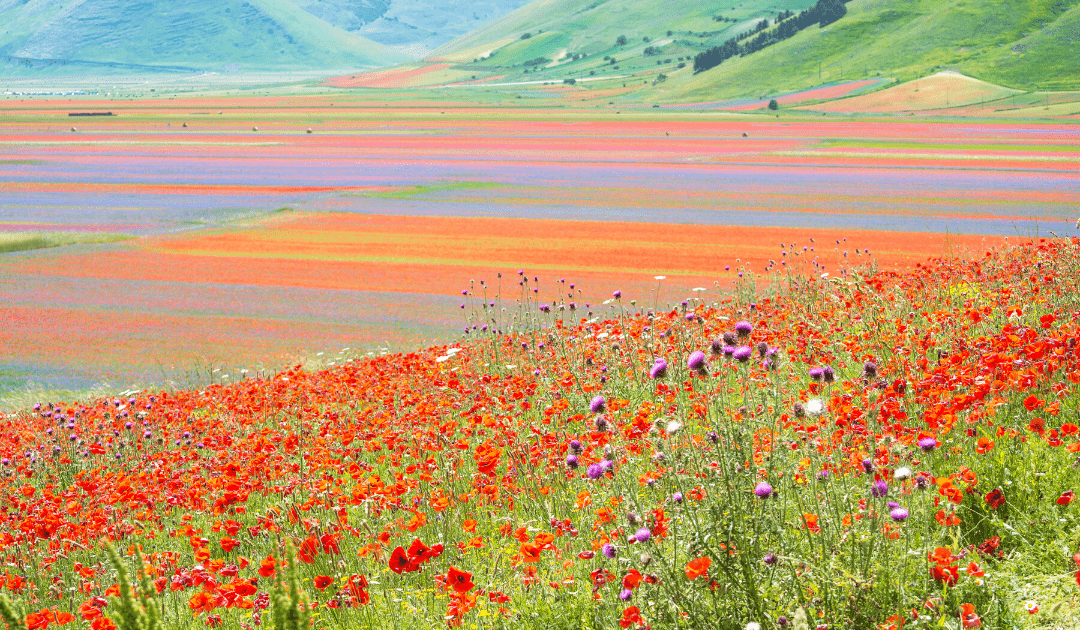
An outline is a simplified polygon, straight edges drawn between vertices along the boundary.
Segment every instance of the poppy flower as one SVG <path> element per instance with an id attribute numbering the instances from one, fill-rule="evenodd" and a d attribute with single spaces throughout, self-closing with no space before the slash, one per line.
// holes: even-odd
<path id="1" fill-rule="evenodd" d="M 711 558 L 707 557 L 700 557 L 690 561 L 686 566 L 685 571 L 687 579 L 694 580 L 707 573 L 708 568 L 711 566 Z"/>
<path id="2" fill-rule="evenodd" d="M 272 556 L 266 556 L 268 557 L 261 562 L 258 572 L 261 577 L 268 578 L 274 576 L 275 573 L 276 561 Z"/>
<path id="3" fill-rule="evenodd" d="M 975 613 L 975 609 L 973 605 L 969 603 L 965 603 L 961 607 L 959 614 L 963 629 L 977 628 L 982 626 L 980 617 Z"/>
<path id="4" fill-rule="evenodd" d="M 334 582 L 333 578 L 329 576 L 316 576 L 313 581 L 315 588 L 319 590 L 323 590 L 329 586 Z"/>
<path id="5" fill-rule="evenodd" d="M 936 565 L 930 568 L 930 572 L 933 579 L 941 584 L 949 586 L 953 586 L 957 583 L 959 578 L 958 567 L 955 565 L 944 566 Z"/>
<path id="6" fill-rule="evenodd" d="M 1071 490 L 1067 490 L 1060 495 L 1056 500 L 1056 503 L 1063 506 L 1068 505 L 1073 501 L 1074 497 L 1074 492 Z"/>
<path id="7" fill-rule="evenodd" d="M 640 609 L 635 606 L 630 606 L 624 610 L 620 620 L 620 627 L 625 629 L 635 625 L 645 625 L 644 621 L 640 614 Z"/>
<path id="8" fill-rule="evenodd" d="M 1005 503 L 1005 499 L 1003 491 L 999 488 L 997 488 L 988 493 L 985 497 L 985 500 L 991 508 L 996 510 Z"/>
<path id="9" fill-rule="evenodd" d="M 459 570 L 452 566 L 448 568 L 447 576 L 447 583 L 456 593 L 464 593 L 470 590 L 475 586 L 472 581 L 472 574 L 464 571 Z"/>
<path id="10" fill-rule="evenodd" d="M 542 549 L 542 547 L 532 542 L 526 542 L 521 545 L 519 549 L 522 556 L 522 560 L 527 563 L 534 563 L 539 561 Z"/>
<path id="11" fill-rule="evenodd" d="M 403 547 L 399 546 L 392 551 L 389 561 L 389 568 L 396 573 L 400 574 L 404 572 L 410 572 L 419 570 L 419 563 L 414 562 L 414 559 L 409 557 Z"/>

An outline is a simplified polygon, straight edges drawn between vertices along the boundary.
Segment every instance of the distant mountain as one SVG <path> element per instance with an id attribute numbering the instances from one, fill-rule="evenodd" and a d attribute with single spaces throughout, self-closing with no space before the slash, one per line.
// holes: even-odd
<path id="1" fill-rule="evenodd" d="M 380 67 L 403 61 L 406 56 L 309 13 L 287 0 L 187 0 L 180 2 L 165 0 L 0 0 L 0 72 L 12 73 L 72 69 L 95 71 L 248 71 L 345 70 Z"/>
<path id="2" fill-rule="evenodd" d="M 293 0 L 304 10 L 340 28 L 354 32 L 399 51 L 414 59 L 422 57 L 436 48 L 526 4 L 527 0 Z"/>

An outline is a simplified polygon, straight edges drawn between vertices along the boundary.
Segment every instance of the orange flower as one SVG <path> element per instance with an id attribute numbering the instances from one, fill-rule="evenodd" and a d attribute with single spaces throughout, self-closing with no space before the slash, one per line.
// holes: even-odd
<path id="1" fill-rule="evenodd" d="M 948 547 L 937 547 L 936 549 L 928 554 L 928 560 L 940 566 L 944 566 L 949 564 L 953 561 L 951 549 Z"/>
<path id="2" fill-rule="evenodd" d="M 810 531 L 814 533 L 819 533 L 820 529 L 818 522 L 819 517 L 815 514 L 809 513 L 804 513 L 803 516 L 806 528 Z"/>
<path id="3" fill-rule="evenodd" d="M 531 563 L 538 562 L 540 558 L 542 547 L 532 542 L 525 542 L 520 547 L 520 551 L 524 562 Z"/>
<path id="4" fill-rule="evenodd" d="M 199 591 L 192 596 L 189 600 L 189 608 L 197 614 L 204 612 L 210 612 L 215 609 L 214 598 L 211 594 L 204 591 Z"/>
<path id="5" fill-rule="evenodd" d="M 472 519 L 466 519 L 463 523 L 463 530 L 470 533 L 475 533 L 475 529 L 477 525 L 477 521 Z"/>
<path id="6" fill-rule="evenodd" d="M 943 510 L 939 510 L 935 516 L 936 519 L 939 524 L 945 527 L 955 526 L 961 524 L 961 519 L 958 518 L 955 513 L 951 512 L 947 513 Z"/>
<path id="7" fill-rule="evenodd" d="M 711 564 L 711 558 L 707 557 L 700 557 L 690 561 L 686 566 L 685 571 L 687 579 L 694 580 L 701 576 L 706 574 Z"/>
<path id="8" fill-rule="evenodd" d="M 261 561 L 258 572 L 261 577 L 267 578 L 272 577 L 275 573 L 276 561 L 272 556 L 268 555 L 267 558 Z"/>

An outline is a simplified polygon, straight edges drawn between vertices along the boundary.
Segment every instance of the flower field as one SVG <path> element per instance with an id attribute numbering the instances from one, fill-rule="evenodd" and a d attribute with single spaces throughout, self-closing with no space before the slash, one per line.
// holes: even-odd
<path id="1" fill-rule="evenodd" d="M 231 385 L 75 402 L 48 401 L 0 419 L 0 540 L 5 560 L 0 608 L 10 627 L 144 628 L 261 627 L 390 628 L 747 628 L 844 629 L 1072 627 L 1076 625 L 1080 536 L 1074 498 L 1080 442 L 1077 425 L 1080 239 L 1039 239 L 966 258 L 934 258 L 905 269 L 772 265 L 766 275 L 745 270 L 728 289 L 698 288 L 676 303 L 658 291 L 616 293 L 586 308 L 575 285 L 523 271 L 468 284 L 461 293 L 467 335 L 458 344 L 356 361 L 319 372 L 297 368 Z M 773 254 L 785 261 L 810 243 L 793 242 Z"/>

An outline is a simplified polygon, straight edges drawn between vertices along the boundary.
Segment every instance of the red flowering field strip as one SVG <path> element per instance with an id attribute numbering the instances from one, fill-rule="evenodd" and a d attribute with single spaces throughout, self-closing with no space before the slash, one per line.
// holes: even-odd
<path id="1" fill-rule="evenodd" d="M 155 247 L 167 252 L 233 257 L 284 258 L 426 264 L 436 267 L 450 265 L 456 273 L 462 267 L 505 270 L 519 266 L 562 272 L 621 272 L 647 275 L 662 274 L 733 279 L 734 272 L 722 273 L 722 266 L 737 266 L 736 260 L 763 268 L 778 255 L 779 244 L 787 241 L 809 245 L 812 238 L 822 243 L 822 253 L 807 254 L 833 267 L 844 263 L 843 253 L 834 250 L 836 240 L 847 239 L 845 249 L 869 249 L 883 268 L 898 268 L 943 252 L 947 240 L 952 247 L 974 250 L 1002 242 L 1000 238 L 911 234 L 902 239 L 885 232 L 823 230 L 603 222 L 444 217 L 400 217 L 373 215 L 325 214 L 275 221 L 273 227 L 160 239 Z M 435 268 L 431 275 L 442 275 Z"/>

